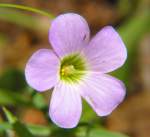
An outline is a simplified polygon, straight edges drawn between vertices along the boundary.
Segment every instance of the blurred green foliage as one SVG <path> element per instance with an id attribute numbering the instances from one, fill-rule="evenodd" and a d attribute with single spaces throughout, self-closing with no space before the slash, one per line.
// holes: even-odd
<path id="1" fill-rule="evenodd" d="M 17 134 L 18 136 L 23 137 L 34 137 L 27 128 L 26 126 L 19 121 L 18 120 L 13 114 L 12 116 L 12 113 L 5 108 L 3 106 L 3 110 L 9 122 L 14 130 Z"/>
<path id="2" fill-rule="evenodd" d="M 26 84 L 25 79 L 23 74 L 20 70 L 14 69 L 8 69 L 4 71 L 0 77 L 0 89 L 8 90 L 17 91 L 23 90 L 26 86 Z"/>
<path id="3" fill-rule="evenodd" d="M 126 63 L 125 62 L 124 66 L 112 73 L 113 75 L 117 76 L 117 77 L 125 82 L 127 87 L 129 88 L 130 86 L 130 81 L 132 74 L 131 76 L 132 70 L 132 66 L 133 68 L 135 61 L 136 63 L 136 54 L 138 47 L 138 42 L 140 41 L 144 34 L 150 30 L 150 11 L 148 10 L 144 10 L 146 11 L 141 11 L 141 13 L 133 16 L 118 28 L 118 30 L 127 48 L 128 53 L 128 57 Z"/>
<path id="4" fill-rule="evenodd" d="M 92 128 L 89 130 L 88 130 L 84 127 L 79 127 L 75 129 L 69 129 L 71 130 L 56 128 L 52 128 L 49 126 L 31 125 L 26 125 L 22 123 L 13 115 L 8 110 L 4 108 L 4 111 L 9 121 L 9 123 L 7 122 L 0 123 L 0 132 L 2 132 L 6 130 L 14 129 L 15 132 L 21 137 L 25 137 L 42 136 L 47 136 L 51 135 L 53 137 L 60 137 L 60 135 L 66 137 L 72 137 L 73 134 L 73 136 L 82 137 L 116 137 L 128 137 L 122 134 L 108 131 L 106 129 L 100 128 Z"/>

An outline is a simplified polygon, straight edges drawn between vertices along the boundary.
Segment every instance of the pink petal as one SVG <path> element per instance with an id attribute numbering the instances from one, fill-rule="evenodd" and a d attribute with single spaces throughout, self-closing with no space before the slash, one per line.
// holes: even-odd
<path id="1" fill-rule="evenodd" d="M 46 49 L 41 49 L 34 53 L 30 59 L 29 60 L 26 66 L 25 71 L 25 76 L 27 81 L 30 86 L 39 91 L 42 91 L 47 90 L 51 88 L 55 85 L 58 80 L 59 61 L 59 60 L 55 54 L 54 55 L 53 51 Z"/>
<path id="2" fill-rule="evenodd" d="M 59 16 L 52 22 L 49 33 L 49 40 L 52 45 L 53 48 L 58 55 L 58 56 L 62 57 L 70 53 L 78 52 L 79 51 L 88 43 L 89 39 L 89 28 L 87 23 L 84 18 L 77 14 L 71 13 L 67 13 L 69 14 L 64 14 Z"/>
<path id="3" fill-rule="evenodd" d="M 71 128 L 75 127 L 78 123 L 81 115 L 82 107 L 80 94 L 77 87 L 76 87 L 72 85 L 67 85 L 64 83 L 60 82 L 54 89 L 51 100 L 50 105 L 50 107 L 49 114 L 53 122 L 60 127 L 65 128 Z"/>
<path id="4" fill-rule="evenodd" d="M 124 63 L 127 57 L 127 53 L 126 48 L 118 33 L 112 28 L 112 27 L 109 26 L 105 27 L 93 38 L 89 44 L 83 51 L 84 57 L 85 55 L 90 66 L 93 71 L 97 71 L 103 73 L 111 72 L 112 71 L 122 66 Z"/>
<path id="5" fill-rule="evenodd" d="M 96 73 L 92 73 L 88 78 L 86 78 L 84 82 L 85 82 L 81 87 L 83 99 L 84 97 L 86 101 L 87 101 L 99 116 L 105 116 L 111 113 L 123 100 L 125 96 L 125 87 L 121 81 L 116 79 L 115 78 L 105 74 Z"/>

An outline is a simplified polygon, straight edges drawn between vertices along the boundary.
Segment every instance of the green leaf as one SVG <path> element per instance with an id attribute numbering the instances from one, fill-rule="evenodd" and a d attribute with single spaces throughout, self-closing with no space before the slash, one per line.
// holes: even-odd
<path id="1" fill-rule="evenodd" d="M 2 20 L 10 22 L 26 28 L 33 30 L 37 30 L 38 25 L 37 20 L 37 18 L 35 17 L 30 16 L 22 13 L 18 12 L 15 10 L 0 8 L 0 13 L 3 13 L 1 14 L 0 15 L 0 20 Z"/>
<path id="2" fill-rule="evenodd" d="M 12 129 L 12 125 L 10 123 L 6 122 L 0 122 L 0 132 L 5 131 L 9 129 Z"/>
<path id="3" fill-rule="evenodd" d="M 23 105 L 28 105 L 28 104 L 32 105 L 31 101 L 25 96 L 19 93 L 14 93 L 16 92 L 6 90 L 0 89 L 0 105 L 20 105 L 18 106 Z"/>
<path id="4" fill-rule="evenodd" d="M 33 135 L 38 136 L 49 136 L 51 133 L 51 128 L 48 126 L 39 125 L 27 124 L 26 126 L 27 128 Z M 13 127 L 10 123 L 6 122 L 1 122 L 0 125 L 0 132 L 8 130 L 13 129 Z"/>
<path id="5" fill-rule="evenodd" d="M 40 109 L 44 108 L 48 105 L 47 104 L 43 96 L 43 95 L 37 93 L 37 95 L 36 93 L 33 97 L 33 101 L 34 105 L 35 106 Z"/>
<path id="6" fill-rule="evenodd" d="M 3 110 L 10 124 L 12 125 L 13 129 L 19 137 L 34 137 L 30 132 L 27 127 L 23 124 L 9 111 L 5 108 L 3 108 Z"/>
<path id="7" fill-rule="evenodd" d="M 90 106 L 83 100 L 83 107 L 84 105 L 83 110 L 83 116 L 81 118 L 80 122 L 90 122 L 92 120 L 94 120 L 92 119 L 96 117 L 96 114 L 95 113 Z"/>
<path id="8" fill-rule="evenodd" d="M 51 131 L 51 130 L 49 126 L 37 125 L 30 124 L 28 125 L 27 126 L 27 127 L 32 134 L 36 136 L 46 136 L 50 135 Z"/>
<path id="9" fill-rule="evenodd" d="M 54 128 L 51 134 L 51 137 L 75 137 L 75 134 L 76 128 L 71 129 L 67 130 L 69 129 L 58 128 L 58 126 L 55 130 Z"/>
<path id="10" fill-rule="evenodd" d="M 44 24 L 43 22 L 43 17 L 42 19 L 38 17 L 25 14 L 16 10 L 8 9 L 9 8 L 3 9 L 5 8 L 0 8 L 0 20 L 12 23 L 17 25 L 18 26 L 23 27 L 30 30 L 37 32 L 39 32 L 45 34 L 47 31 L 49 27 L 49 21 L 46 17 L 45 20 Z"/>
<path id="11" fill-rule="evenodd" d="M 25 89 L 26 85 L 27 87 L 25 80 L 25 78 L 23 72 L 17 69 L 11 68 L 12 69 L 8 69 L 3 72 L 3 73 L 0 77 L 0 88 L 2 89 L 14 91 L 20 91 L 24 89 Z"/>
<path id="12" fill-rule="evenodd" d="M 12 124 L 17 122 L 17 118 L 9 111 L 4 107 L 3 106 L 3 110 L 10 124 L 11 123 Z"/>
<path id="13" fill-rule="evenodd" d="M 90 131 L 89 136 L 90 137 L 129 137 L 120 133 L 112 132 L 111 132 L 104 129 L 94 129 Z"/>
<path id="14" fill-rule="evenodd" d="M 18 121 L 16 122 L 12 125 L 13 127 L 13 128 L 19 137 L 34 137 L 25 125 Z"/>
<path id="15" fill-rule="evenodd" d="M 79 127 L 76 132 L 76 136 L 79 137 L 88 137 L 87 134 L 88 136 L 87 131 L 87 127 L 85 126 L 81 127 Z"/>

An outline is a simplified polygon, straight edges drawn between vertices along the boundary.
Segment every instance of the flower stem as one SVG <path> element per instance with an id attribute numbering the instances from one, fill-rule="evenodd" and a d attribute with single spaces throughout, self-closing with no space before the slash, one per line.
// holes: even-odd
<path id="1" fill-rule="evenodd" d="M 0 7 L 7 8 L 14 8 L 24 10 L 29 11 L 40 14 L 44 16 L 46 16 L 50 18 L 54 18 L 52 15 L 45 11 L 30 7 L 22 5 L 12 4 L 0 3 Z"/>

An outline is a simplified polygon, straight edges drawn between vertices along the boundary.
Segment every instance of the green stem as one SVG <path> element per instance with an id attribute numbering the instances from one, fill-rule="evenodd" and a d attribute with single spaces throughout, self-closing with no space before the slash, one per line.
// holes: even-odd
<path id="1" fill-rule="evenodd" d="M 0 3 L 0 7 L 1 7 L 5 8 L 3 7 L 8 8 L 14 8 L 24 10 L 29 11 L 40 14 L 44 16 L 46 16 L 50 18 L 55 18 L 53 16 L 46 12 L 45 11 L 34 8 L 26 6 L 14 4 L 12 4 Z"/>

